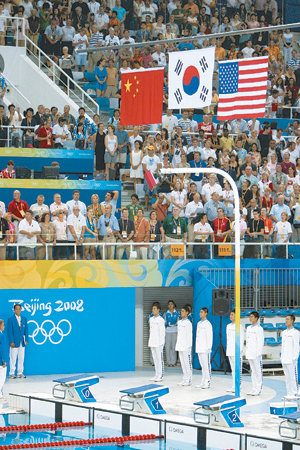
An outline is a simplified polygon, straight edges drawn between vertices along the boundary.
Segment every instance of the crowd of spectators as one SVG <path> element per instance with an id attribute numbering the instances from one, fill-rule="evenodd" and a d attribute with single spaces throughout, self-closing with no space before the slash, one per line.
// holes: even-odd
<path id="1" fill-rule="evenodd" d="M 216 46 L 216 59 L 214 79 L 215 89 L 211 111 L 213 111 L 218 100 L 218 61 L 264 55 L 269 55 L 268 96 L 266 114 L 268 118 L 293 117 L 297 118 L 300 114 L 299 95 L 300 59 L 297 50 L 297 42 L 292 31 L 288 27 L 282 31 L 274 30 L 270 32 L 253 33 L 251 30 L 281 23 L 284 11 L 278 11 L 278 2 L 274 0 L 257 0 L 253 2 L 237 0 L 225 0 L 219 5 L 214 1 L 173 0 L 169 2 L 162 0 L 103 0 L 77 1 L 61 0 L 33 1 L 27 0 L 11 3 L 8 0 L 0 4 L 0 38 L 2 44 L 10 42 L 6 34 L 10 26 L 15 37 L 19 33 L 18 45 L 22 45 L 24 38 L 19 30 L 20 20 L 25 20 L 24 30 L 28 37 L 51 57 L 64 70 L 60 77 L 60 83 L 65 89 L 67 84 L 65 73 L 72 78 L 74 71 L 83 71 L 81 80 L 85 82 L 84 72 L 94 73 L 96 86 L 92 91 L 97 97 L 120 98 L 120 80 L 122 72 L 160 66 L 166 68 L 165 107 L 167 103 L 167 68 L 169 52 L 202 48 L 212 45 Z M 207 36 L 215 33 L 240 30 L 250 30 L 245 34 L 217 38 Z M 141 43 L 141 46 L 123 48 L 116 50 L 105 50 L 104 46 L 130 44 Z M 181 37 L 191 38 L 187 41 L 156 44 L 160 40 L 176 39 Z M 28 49 L 33 53 L 37 50 L 32 46 Z M 10 20 L 6 16 L 14 16 L 17 20 Z M 95 51 L 88 54 L 87 49 Z"/>
<path id="2" fill-rule="evenodd" d="M 241 119 L 215 124 L 212 115 L 203 115 L 203 122 L 197 123 L 193 118 L 191 111 L 185 111 L 179 120 L 169 109 L 162 119 L 162 132 L 146 134 L 136 126 L 126 142 L 130 155 L 130 179 L 135 182 L 136 194 L 132 194 L 132 203 L 121 210 L 121 220 L 116 218 L 116 193 L 108 193 L 105 202 L 99 206 L 98 195 L 92 196 L 92 205 L 88 208 L 79 201 L 79 191 L 75 193 L 78 208 L 73 212 L 73 201 L 61 206 L 60 219 L 57 223 L 55 202 L 49 207 L 43 204 L 43 195 L 38 197 L 37 204 L 30 207 L 24 202 L 24 214 L 20 213 L 18 204 L 19 217 L 11 210 L 16 199 L 8 206 L 6 220 L 15 225 L 17 242 L 22 243 L 24 238 L 18 227 L 20 218 L 25 226 L 32 215 L 39 229 L 45 221 L 43 214 L 47 213 L 47 225 L 52 226 L 52 233 L 47 242 L 71 241 L 80 247 L 84 239 L 95 243 L 98 239 L 107 244 L 105 256 L 99 246 L 98 256 L 110 259 L 123 257 L 124 251 L 127 258 L 157 258 L 182 257 L 171 252 L 174 245 L 188 243 L 186 257 L 205 258 L 209 256 L 209 241 L 222 244 L 234 241 L 235 220 L 233 191 L 224 178 L 213 174 L 204 177 L 201 173 L 162 176 L 159 168 L 188 168 L 217 167 L 226 171 L 236 182 L 240 195 L 242 256 L 246 258 L 253 257 L 286 257 L 286 245 L 290 241 L 299 242 L 300 228 L 300 125 L 296 119 L 284 130 L 277 127 L 277 123 L 265 121 L 263 125 L 254 119 L 247 122 Z M 108 125 L 106 135 L 102 123 L 96 135 L 102 132 L 108 152 L 112 141 L 118 149 L 119 143 L 115 133 L 125 131 L 118 125 Z M 142 184 L 146 170 L 152 172 L 157 184 L 151 192 L 146 182 Z M 13 161 L 9 161 L 7 168 L 0 173 L 3 178 L 15 177 Z M 85 246 L 83 257 L 96 258 L 96 246 Z M 65 223 L 64 239 L 56 236 L 55 224 Z M 43 243 L 43 231 L 36 229 L 37 236 L 29 236 L 36 241 Z M 59 257 L 66 257 L 67 247 L 56 246 Z M 37 249 L 36 256 L 42 260 L 45 256 L 45 248 Z M 134 248 L 129 245 L 113 245 L 116 241 L 123 244 L 138 243 Z M 220 256 L 218 245 L 214 245 L 214 256 Z M 196 130 L 191 134 L 185 132 L 186 128 Z M 4 241 L 8 239 L 4 231 L 1 236 Z M 81 224 L 74 228 L 74 220 Z M 9 228 L 3 217 L 2 224 Z M 273 253 L 273 241 L 277 244 Z M 162 247 L 160 243 L 171 243 Z M 267 243 L 262 250 L 261 243 Z M 20 199 L 18 191 L 14 194 Z M 5 213 L 4 204 L 1 215 Z M 73 256 L 71 244 L 69 251 Z"/>

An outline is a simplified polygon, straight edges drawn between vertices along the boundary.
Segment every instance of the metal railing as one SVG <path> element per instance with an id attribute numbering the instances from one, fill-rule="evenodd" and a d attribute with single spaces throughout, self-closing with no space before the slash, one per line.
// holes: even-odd
<path id="1" fill-rule="evenodd" d="M 22 108 L 22 110 L 24 110 L 31 106 L 31 102 L 30 101 L 15 85 L 5 74 L 5 81 L 6 81 L 8 85 L 7 87 L 10 91 L 10 103 L 14 103 L 18 106 Z"/>
<path id="2" fill-rule="evenodd" d="M 99 106 L 97 102 L 84 91 L 73 78 L 72 78 L 57 64 L 26 35 L 27 51 L 32 55 L 32 59 L 41 71 L 45 67 L 51 74 L 53 78 L 49 78 L 56 86 L 60 87 L 59 84 L 61 84 L 66 90 L 66 95 L 71 99 L 71 94 L 73 95 L 77 104 L 81 106 L 85 107 L 87 114 L 92 115 L 96 113 L 99 114 Z M 87 102 L 91 102 L 95 108 L 95 111 L 89 106 Z M 35 49 L 37 53 L 31 50 L 31 46 Z M 76 93 L 75 88 L 79 91 L 80 95 Z M 46 65 L 45 61 L 49 62 L 49 66 Z M 67 83 L 63 82 L 64 77 L 67 81 Z"/>
<path id="3" fill-rule="evenodd" d="M 299 286 L 300 280 L 300 268 L 241 268 L 241 308 L 257 310 L 265 309 L 288 308 L 299 308 L 300 302 L 300 290 Z M 234 269 L 228 268 L 204 268 L 200 271 L 208 280 L 218 288 L 228 289 L 233 299 L 234 297 Z"/>
<path id="4" fill-rule="evenodd" d="M 233 258 L 234 254 L 235 242 L 207 242 L 203 243 L 198 241 L 185 243 L 178 238 L 178 242 L 122 242 L 118 241 L 106 242 L 94 240 L 96 242 L 83 242 L 78 245 L 75 241 L 57 242 L 54 246 L 53 242 L 38 243 L 1 243 L 0 247 L 16 247 L 16 260 L 20 260 L 20 247 L 26 247 L 34 249 L 38 247 L 44 247 L 46 251 L 45 260 L 49 259 L 49 250 L 58 247 L 66 247 L 74 252 L 76 260 L 79 253 L 78 247 L 93 247 L 101 252 L 102 259 L 106 259 L 107 247 L 115 247 L 116 250 L 119 247 L 129 248 L 130 252 L 130 259 L 138 259 L 134 252 L 140 247 L 148 247 L 151 251 L 154 247 L 157 257 L 147 258 L 148 259 L 164 259 L 163 252 L 165 247 L 181 247 L 180 254 L 176 257 L 170 255 L 165 259 L 198 259 L 194 257 L 195 246 L 206 250 L 207 257 L 203 256 L 200 259 L 208 259 Z M 275 254 L 274 258 L 276 258 L 276 249 L 282 248 L 281 259 L 287 259 L 294 254 L 295 247 L 300 249 L 300 243 L 256 242 L 258 243 L 240 241 L 243 252 L 245 247 L 252 247 L 257 250 L 256 255 L 257 259 L 264 259 L 268 249 L 275 250 Z M 231 248 L 230 254 L 219 254 L 218 247 L 224 247 Z M 244 254 L 241 250 L 241 256 Z"/>

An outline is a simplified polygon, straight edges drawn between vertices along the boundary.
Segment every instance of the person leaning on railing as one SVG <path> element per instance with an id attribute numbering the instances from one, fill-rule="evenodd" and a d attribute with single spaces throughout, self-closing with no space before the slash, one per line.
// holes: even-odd
<path id="1" fill-rule="evenodd" d="M 38 246 L 36 250 L 36 260 L 44 260 L 47 254 L 46 251 L 46 244 L 50 244 L 47 249 L 48 255 L 46 259 L 51 260 L 53 259 L 53 248 L 56 244 L 56 234 L 54 224 L 50 220 L 50 212 L 46 212 L 42 214 L 40 221 L 41 234 L 38 236 L 38 240 L 43 246 Z"/>
<path id="2" fill-rule="evenodd" d="M 165 238 L 166 242 L 169 242 L 175 244 L 182 244 L 182 243 L 186 244 L 187 240 L 187 226 L 185 218 L 179 216 L 180 210 L 176 205 L 173 208 L 172 216 L 168 216 L 163 222 L 163 226 L 165 233 Z M 170 259 L 171 246 L 164 246 L 163 253 L 165 259 Z M 182 257 L 178 257 L 179 259 Z M 174 257 L 176 259 L 178 258 Z"/>
<path id="3" fill-rule="evenodd" d="M 0 260 L 5 260 L 6 258 L 6 252 L 7 238 L 7 234 L 9 230 L 8 222 L 7 221 L 3 216 L 3 212 L 4 211 L 0 210 Z"/>
<path id="4" fill-rule="evenodd" d="M 119 226 L 119 231 L 117 234 L 117 242 L 121 243 L 121 242 L 129 244 L 129 243 L 133 243 L 133 239 L 135 232 L 134 221 L 129 219 L 129 210 L 126 208 L 122 208 L 122 217 L 118 220 Z M 117 245 L 116 255 L 117 259 L 122 259 L 125 250 L 127 259 L 129 260 L 130 252 L 130 245 Z"/>

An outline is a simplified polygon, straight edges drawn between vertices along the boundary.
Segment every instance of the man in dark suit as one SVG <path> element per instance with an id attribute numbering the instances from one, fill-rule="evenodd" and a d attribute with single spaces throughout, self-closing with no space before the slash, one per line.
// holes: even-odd
<path id="1" fill-rule="evenodd" d="M 17 360 L 18 360 L 17 373 L 17 378 L 27 378 L 23 373 L 24 365 L 25 347 L 28 342 L 28 330 L 27 319 L 21 315 L 22 306 L 18 304 L 14 304 L 14 312 L 15 314 L 8 319 L 7 326 L 8 338 L 10 346 L 10 378 L 16 379 L 15 373 Z"/>

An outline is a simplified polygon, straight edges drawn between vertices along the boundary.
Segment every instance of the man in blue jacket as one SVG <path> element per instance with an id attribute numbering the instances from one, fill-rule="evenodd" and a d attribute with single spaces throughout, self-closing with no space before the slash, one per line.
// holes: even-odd
<path id="1" fill-rule="evenodd" d="M 18 378 L 27 378 L 23 373 L 24 363 L 25 347 L 28 342 L 28 332 L 27 319 L 21 315 L 22 306 L 18 304 L 14 304 L 14 310 L 15 314 L 9 318 L 7 324 L 8 338 L 10 346 L 10 378 L 16 378 L 15 371 L 17 358 L 18 360 L 17 374 Z"/>
<path id="2" fill-rule="evenodd" d="M 5 382 L 7 369 L 8 355 L 8 346 L 6 338 L 3 332 L 5 327 L 4 324 L 4 320 L 0 319 L 0 401 L 3 397 L 3 386 Z"/>

